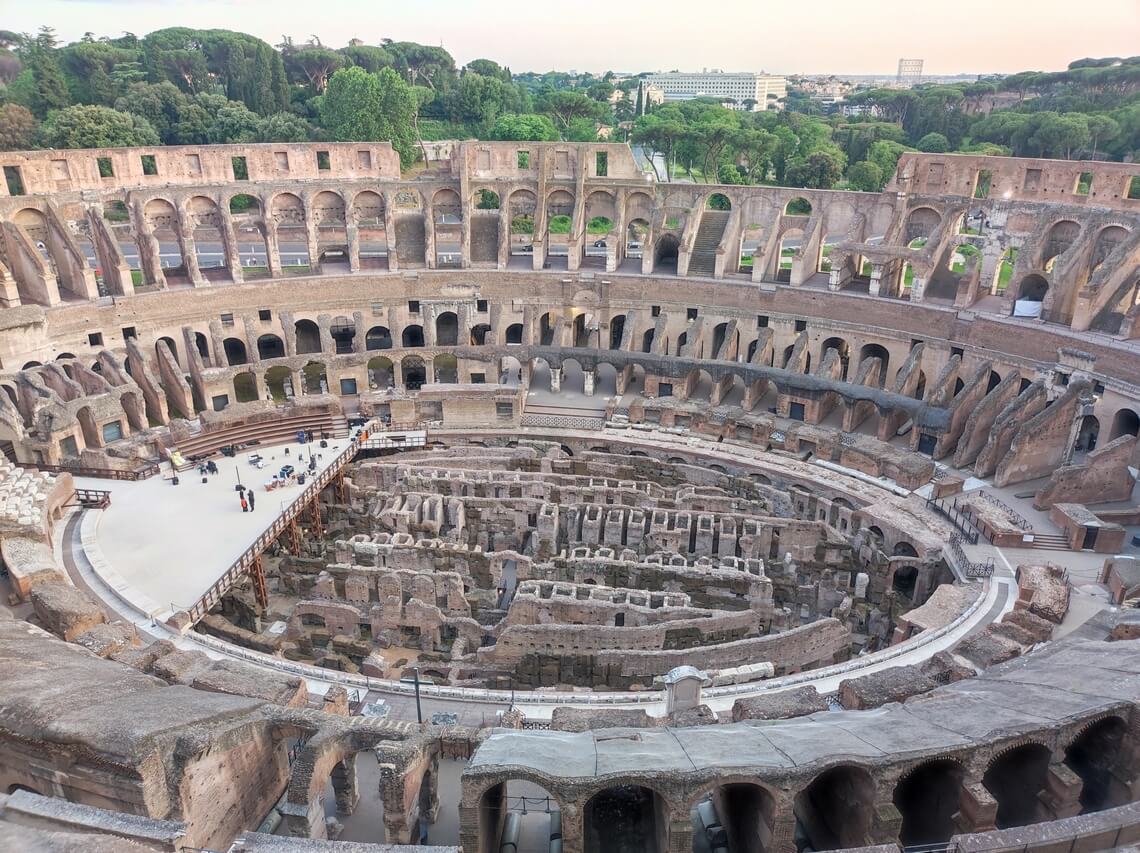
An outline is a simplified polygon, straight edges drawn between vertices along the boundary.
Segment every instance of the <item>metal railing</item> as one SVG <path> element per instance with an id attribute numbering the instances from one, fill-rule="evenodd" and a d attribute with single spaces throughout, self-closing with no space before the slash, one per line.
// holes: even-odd
<path id="1" fill-rule="evenodd" d="M 970 560 L 963 547 L 963 538 L 961 534 L 952 534 L 949 543 L 955 562 L 969 578 L 985 578 L 992 577 L 995 571 L 995 563 L 992 557 L 982 563 L 977 563 Z"/>
<path id="2" fill-rule="evenodd" d="M 976 517 L 968 507 L 960 506 L 956 498 L 948 507 L 943 499 L 928 498 L 926 504 L 951 522 L 965 541 L 972 545 L 976 545 L 979 537 L 979 528 Z"/>
<path id="3" fill-rule="evenodd" d="M 161 467 L 156 463 L 152 463 L 139 468 L 130 470 L 90 467 L 78 465 L 53 465 L 37 463 L 23 466 L 27 468 L 49 473 L 69 473 L 75 476 L 82 476 L 95 478 L 128 481 L 135 481 L 147 479 L 159 473 Z"/>
<path id="4" fill-rule="evenodd" d="M 1021 530 L 1029 532 L 1033 531 L 1033 524 L 1017 511 L 992 494 L 982 491 L 979 496 L 998 507 L 1004 511 L 1012 522 Z"/>
<path id="5" fill-rule="evenodd" d="M 104 509 L 110 505 L 111 501 L 111 492 L 106 490 L 84 489 L 76 489 L 75 494 L 76 502 L 82 507 L 86 509 Z"/>
<path id="6" fill-rule="evenodd" d="M 290 523 L 302 513 L 305 508 L 340 472 L 354 457 L 358 449 L 358 442 L 353 438 L 348 445 L 283 511 L 230 566 L 220 578 L 186 611 L 194 622 L 199 621 L 250 568 L 258 557 L 286 530 Z"/>

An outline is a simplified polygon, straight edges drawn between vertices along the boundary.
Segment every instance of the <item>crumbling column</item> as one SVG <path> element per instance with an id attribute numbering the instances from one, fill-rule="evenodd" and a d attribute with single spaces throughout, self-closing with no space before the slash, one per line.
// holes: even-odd
<path id="1" fill-rule="evenodd" d="M 277 226 L 271 220 L 267 220 L 264 232 L 268 272 L 271 277 L 278 277 L 283 274 Z"/>
<path id="2" fill-rule="evenodd" d="M 591 397 L 595 391 L 595 379 L 596 375 L 595 371 L 587 370 L 583 371 L 584 381 L 584 394 Z"/>
<path id="3" fill-rule="evenodd" d="M 1081 812 L 1080 798 L 1083 788 L 1083 780 L 1063 762 L 1055 762 L 1049 766 L 1044 790 L 1039 794 L 1039 799 L 1050 813 L 1053 820 L 1076 816 Z"/>
<path id="4" fill-rule="evenodd" d="M 346 757 L 332 769 L 331 778 L 335 796 L 337 813 L 343 815 L 352 815 L 359 800 L 359 795 L 357 783 L 356 753 Z"/>
<path id="5" fill-rule="evenodd" d="M 976 781 L 962 786 L 959 801 L 959 811 L 955 816 L 955 821 L 958 831 L 963 834 L 970 834 L 995 830 L 998 805 L 995 799 L 980 781 Z"/>
<path id="6" fill-rule="evenodd" d="M 227 206 L 218 206 L 220 214 L 220 230 L 222 238 L 222 248 L 232 281 L 238 283 L 244 283 L 244 275 L 241 263 L 237 232 L 234 226 L 232 215 Z"/>
<path id="7" fill-rule="evenodd" d="M 279 809 L 289 836 L 299 838 L 325 839 L 327 834 L 322 803 L 318 797 L 306 804 L 293 803 L 286 800 Z"/>
<path id="8" fill-rule="evenodd" d="M 550 379 L 551 391 L 555 393 L 560 392 L 560 386 L 562 375 L 562 371 L 561 367 L 556 367 L 552 365 L 550 371 Z"/>
<path id="9" fill-rule="evenodd" d="M 347 248 L 349 265 L 350 272 L 355 273 L 359 272 L 361 268 L 359 232 L 357 225 L 350 218 L 346 223 Z"/>

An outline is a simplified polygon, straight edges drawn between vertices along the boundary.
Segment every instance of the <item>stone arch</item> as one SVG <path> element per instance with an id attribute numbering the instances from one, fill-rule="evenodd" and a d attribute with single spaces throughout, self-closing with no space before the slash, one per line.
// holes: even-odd
<path id="1" fill-rule="evenodd" d="M 175 207 L 171 201 L 165 198 L 151 198 L 143 207 L 143 217 L 150 229 L 156 232 L 164 232 L 173 236 L 178 231 L 179 218 Z"/>
<path id="2" fill-rule="evenodd" d="M 493 189 L 486 187 L 475 189 L 472 196 L 472 206 L 475 210 L 484 211 L 498 211 L 501 207 L 501 199 L 499 194 Z"/>
<path id="3" fill-rule="evenodd" d="M 234 375 L 233 382 L 235 398 L 235 402 L 241 403 L 246 402 L 252 402 L 258 399 L 257 383 L 255 377 L 252 373 L 243 371 Z"/>
<path id="4" fill-rule="evenodd" d="M 1042 275 L 1034 273 L 1024 277 L 1018 287 L 1017 300 L 1027 302 L 1043 302 L 1050 286 L 1048 282 Z"/>
<path id="5" fill-rule="evenodd" d="M 431 196 L 431 205 L 433 220 L 437 225 L 457 225 L 462 218 L 463 212 L 463 207 L 460 195 L 453 189 L 445 187 L 438 190 Z"/>
<path id="6" fill-rule="evenodd" d="M 316 322 L 304 318 L 294 322 L 294 327 L 296 339 L 296 353 L 300 355 L 318 353 L 322 351 L 320 331 Z"/>
<path id="7" fill-rule="evenodd" d="M 1124 435 L 1136 435 L 1140 434 L 1140 416 L 1132 409 L 1127 407 L 1118 410 L 1114 416 L 1110 436 L 1110 441 Z"/>
<path id="8" fill-rule="evenodd" d="M 281 365 L 269 368 L 266 372 L 264 378 L 267 389 L 271 397 L 278 402 L 293 396 L 295 392 L 292 386 L 292 374 L 289 368 Z"/>
<path id="9" fill-rule="evenodd" d="M 342 226 L 346 224 L 346 204 L 343 196 L 337 192 L 329 190 L 323 190 L 314 195 L 312 201 L 312 212 L 314 221 L 317 226 Z"/>
<path id="10" fill-rule="evenodd" d="M 1043 269 L 1050 269 L 1052 261 L 1069 250 L 1077 241 L 1081 232 L 1081 226 L 1073 220 L 1061 219 L 1051 225 L 1045 236 L 1043 243 L 1039 266 Z"/>
<path id="11" fill-rule="evenodd" d="M 223 347 L 228 366 L 234 366 L 243 365 L 248 363 L 248 356 L 245 342 L 237 338 L 230 337 L 223 340 Z"/>
<path id="12" fill-rule="evenodd" d="M 814 778 L 810 784 L 795 797 L 793 808 L 798 824 L 814 849 L 823 850 L 863 846 L 868 843 L 874 812 L 875 784 L 869 772 L 858 765 L 842 764 L 824 771 Z"/>
<path id="13" fill-rule="evenodd" d="M 1127 228 L 1116 224 L 1103 227 L 1096 235 L 1090 260 L 1090 275 L 1097 270 L 1100 266 L 1117 247 L 1126 240 L 1130 232 Z"/>
<path id="14" fill-rule="evenodd" d="M 383 229 L 385 218 L 385 202 L 381 194 L 371 190 L 362 190 L 353 197 L 351 211 L 352 219 L 357 225 L 377 227 Z"/>
<path id="15" fill-rule="evenodd" d="M 482 346 L 494 343 L 492 332 L 492 327 L 486 323 L 481 323 L 473 326 L 470 331 L 469 343 L 473 346 Z"/>
<path id="16" fill-rule="evenodd" d="M 535 838 L 552 837 L 556 827 L 560 827 L 563 807 L 560 800 L 536 777 L 521 769 L 512 771 L 509 777 L 489 785 L 473 797 L 477 808 L 479 831 L 477 853 L 500 853 L 503 845 L 508 813 L 515 813 L 518 817 L 510 821 L 516 827 L 519 834 Z"/>
<path id="17" fill-rule="evenodd" d="M 646 853 L 664 853 L 668 849 L 669 821 L 670 810 L 667 798 L 652 788 L 638 782 L 617 781 L 597 791 L 587 799 L 583 808 L 584 853 L 617 853 L 624 850 L 640 850 Z"/>
<path id="18" fill-rule="evenodd" d="M 702 205 L 703 209 L 719 211 L 730 211 L 732 208 L 732 203 L 728 196 L 721 192 L 714 192 L 707 196 Z"/>
<path id="19" fill-rule="evenodd" d="M 585 204 L 585 216 L 588 233 L 595 236 L 601 236 L 611 233 L 616 224 L 617 216 L 617 204 L 613 193 L 603 190 L 595 190 L 587 196 Z"/>
<path id="20" fill-rule="evenodd" d="M 425 339 L 422 325 L 417 324 L 414 324 L 403 327 L 401 339 L 403 348 L 416 348 L 425 346 Z"/>
<path id="21" fill-rule="evenodd" d="M 810 216 L 813 210 L 812 204 L 805 198 L 801 196 L 794 196 L 787 201 L 783 207 L 782 211 L 783 215 L 792 216 Z"/>
<path id="22" fill-rule="evenodd" d="M 328 381 L 326 367 L 322 362 L 310 361 L 302 368 L 302 380 L 306 394 L 321 394 L 328 393 Z"/>
<path id="23" fill-rule="evenodd" d="M 879 387 L 884 387 L 887 379 L 890 356 L 889 351 L 880 344 L 870 343 L 861 346 L 859 360 L 860 366 L 867 358 L 879 358 L 881 363 L 879 378 Z"/>
<path id="24" fill-rule="evenodd" d="M 710 841 L 714 841 L 708 831 L 710 817 L 723 828 L 726 846 L 737 853 L 767 853 L 773 849 L 774 834 L 778 797 L 773 791 L 752 778 L 731 777 L 702 787 L 690 801 L 690 811 L 695 810 L 694 837 L 703 832 Z"/>
<path id="25" fill-rule="evenodd" d="M 337 354 L 352 354 L 355 350 L 356 325 L 353 320 L 343 315 L 338 315 L 332 319 L 329 331 L 334 343 L 334 349 Z"/>
<path id="26" fill-rule="evenodd" d="M 419 390 L 427 381 L 427 372 L 424 360 L 418 356 L 407 356 L 401 360 L 401 381 L 407 390 Z"/>
<path id="27" fill-rule="evenodd" d="M 1092 451 L 1096 448 L 1100 429 L 1100 421 L 1095 415 L 1086 415 L 1081 418 L 1074 447 L 1075 451 L 1084 452 Z"/>
<path id="28" fill-rule="evenodd" d="M 905 244 L 909 245 L 917 239 L 929 239 L 942 222 L 942 215 L 929 206 L 922 206 L 914 209 L 907 216 L 904 229 Z"/>
<path id="29" fill-rule="evenodd" d="M 286 354 L 284 343 L 278 335 L 274 334 L 263 334 L 257 340 L 258 355 L 260 360 L 265 360 L 284 357 Z"/>
<path id="30" fill-rule="evenodd" d="M 1046 786 L 1052 752 L 1048 747 L 1036 742 L 1028 742 L 1008 749 L 995 755 L 990 762 L 981 781 L 997 802 L 996 827 L 1000 829 L 1027 825 L 1045 817 L 1038 795 Z"/>
<path id="31" fill-rule="evenodd" d="M 965 771 L 959 762 L 948 757 L 922 762 L 900 778 L 894 789 L 893 802 L 902 817 L 900 840 L 904 846 L 945 844 L 958 830 L 954 818 L 958 811 Z"/>
<path id="32" fill-rule="evenodd" d="M 374 326 L 368 330 L 365 337 L 366 351 L 378 350 L 391 349 L 393 345 L 392 337 L 389 329 L 384 326 Z"/>
<path id="33" fill-rule="evenodd" d="M 374 390 L 385 389 L 394 386 L 395 375 L 393 360 L 383 356 L 377 356 L 368 360 L 367 365 L 369 388 Z"/>
<path id="34" fill-rule="evenodd" d="M 456 356 L 450 353 L 438 353 L 433 360 L 433 368 L 434 382 L 442 384 L 453 384 L 458 383 L 458 362 Z"/>
<path id="35" fill-rule="evenodd" d="M 520 323 L 509 324 L 506 330 L 505 341 L 506 345 L 521 345 L 523 342 L 524 326 Z"/>
<path id="36" fill-rule="evenodd" d="M 445 311 L 438 315 L 435 322 L 436 346 L 458 346 L 459 324 L 457 313 L 450 311 Z"/>
<path id="37" fill-rule="evenodd" d="M 160 352 L 160 344 L 165 343 L 168 348 L 170 353 L 176 364 L 180 364 L 178 348 L 174 339 L 167 336 L 159 337 L 155 342 L 155 352 L 157 358 Z M 74 355 L 64 354 L 57 356 L 57 360 L 61 360 L 66 356 L 74 359 Z"/>
<path id="38" fill-rule="evenodd" d="M 679 252 L 679 240 L 674 234 L 664 234 L 656 242 L 654 257 L 654 272 L 675 271 Z"/>
<path id="39" fill-rule="evenodd" d="M 1065 762 L 1083 781 L 1080 799 L 1082 815 L 1126 804 L 1131 800 L 1129 783 L 1135 778 L 1135 771 L 1124 757 L 1131 754 L 1127 744 L 1129 730 L 1127 722 L 1119 716 L 1111 715 L 1091 723 L 1075 736 L 1065 750 Z"/>
<path id="40" fill-rule="evenodd" d="M 227 202 L 227 207 L 230 213 L 235 217 L 235 221 L 240 221 L 240 218 L 257 219 L 261 217 L 262 211 L 262 204 L 258 197 L 249 193 L 239 192 L 230 196 Z"/>
<path id="41" fill-rule="evenodd" d="M 848 378 L 848 374 L 850 355 L 850 345 L 845 339 L 838 337 L 830 337 L 822 343 L 820 350 L 820 357 L 821 363 L 826 356 L 829 349 L 835 349 L 842 363 L 842 372 L 841 377 L 845 382 Z"/>
<path id="42" fill-rule="evenodd" d="M 143 431 L 148 427 L 145 411 L 145 407 L 135 392 L 130 391 L 122 394 L 119 399 L 120 403 L 125 415 L 131 432 Z"/>

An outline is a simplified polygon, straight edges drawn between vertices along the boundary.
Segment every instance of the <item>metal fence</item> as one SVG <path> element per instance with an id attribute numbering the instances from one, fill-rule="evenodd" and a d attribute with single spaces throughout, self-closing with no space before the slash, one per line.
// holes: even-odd
<path id="1" fill-rule="evenodd" d="M 978 563 L 970 560 L 963 547 L 963 537 L 959 534 L 952 534 L 949 543 L 955 562 L 969 578 L 983 578 L 993 576 L 995 569 L 995 560 L 991 556 L 986 562 Z"/>
<path id="2" fill-rule="evenodd" d="M 159 473 L 160 469 L 158 464 L 154 463 L 132 470 L 126 470 L 79 466 L 81 465 L 51 465 L 38 463 L 23 467 L 49 473 L 69 473 L 75 476 L 82 476 L 95 478 L 128 481 L 135 481 L 147 479 Z"/>
<path id="3" fill-rule="evenodd" d="M 964 505 L 960 506 L 956 499 L 949 505 L 942 499 L 927 498 L 927 506 L 950 521 L 969 544 L 976 545 L 979 537 L 979 527 L 973 513 Z"/>

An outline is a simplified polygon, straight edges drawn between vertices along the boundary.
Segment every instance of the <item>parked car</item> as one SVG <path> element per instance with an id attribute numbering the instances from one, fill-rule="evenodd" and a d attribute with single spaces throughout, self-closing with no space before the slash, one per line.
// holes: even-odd
<path id="1" fill-rule="evenodd" d="M 526 244 L 520 247 L 520 251 L 524 254 L 533 254 L 534 249 L 533 244 Z"/>
<path id="2" fill-rule="evenodd" d="M 606 248 L 607 244 L 606 240 L 598 240 L 593 243 L 593 247 L 598 248 Z"/>

